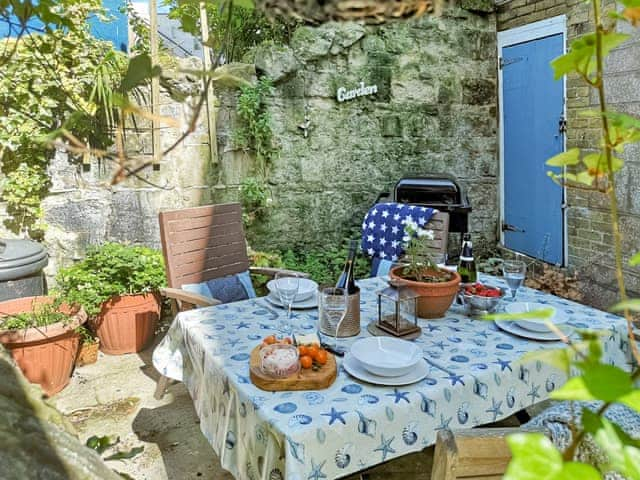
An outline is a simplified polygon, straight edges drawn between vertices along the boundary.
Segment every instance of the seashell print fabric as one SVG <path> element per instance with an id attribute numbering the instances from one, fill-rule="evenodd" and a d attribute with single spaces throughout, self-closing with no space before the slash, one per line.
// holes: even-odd
<path id="1" fill-rule="evenodd" d="M 219 457 L 222 466 L 239 479 L 320 480 L 341 477 L 408 453 L 419 451 L 434 443 L 439 430 L 451 428 L 469 428 L 502 419 L 523 408 L 543 400 L 567 380 L 562 372 L 541 362 L 517 363 L 524 353 L 545 348 L 559 348 L 560 342 L 537 342 L 514 336 L 500 330 L 491 322 L 470 319 L 454 306 L 445 318 L 419 322 L 424 332 L 416 341 L 430 363 L 430 373 L 425 379 L 415 384 L 397 387 L 376 386 L 355 379 L 339 367 L 338 378 L 330 388 L 321 391 L 265 392 L 254 386 L 249 379 L 248 354 L 261 338 L 276 331 L 277 320 L 285 311 L 273 307 L 264 299 L 248 300 L 180 313 L 152 357 L 159 372 L 184 382 L 190 393 L 200 420 L 201 430 Z M 519 300 L 546 302 L 568 318 L 567 324 L 579 328 L 588 327 L 605 331 L 604 360 L 627 369 L 629 360 L 624 320 L 619 317 L 523 287 L 518 294 Z M 341 340 L 345 345 L 369 335 L 365 326 L 377 316 L 376 292 L 386 285 L 380 277 L 360 281 L 362 333 L 357 337 Z M 293 322 L 296 331 L 312 332 L 316 330 L 317 310 L 294 311 Z M 491 285 L 506 287 L 500 279 L 484 276 L 480 280 Z"/>

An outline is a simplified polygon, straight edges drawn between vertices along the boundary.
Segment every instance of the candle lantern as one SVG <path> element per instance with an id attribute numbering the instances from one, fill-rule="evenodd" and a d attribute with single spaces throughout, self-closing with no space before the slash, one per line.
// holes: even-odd
<path id="1" fill-rule="evenodd" d="M 410 288 L 402 282 L 391 280 L 388 287 L 378 292 L 377 291 L 378 307 L 378 316 L 377 327 L 382 330 L 392 335 L 400 337 L 416 333 L 422 331 L 418 325 L 417 306 L 418 295 Z"/>

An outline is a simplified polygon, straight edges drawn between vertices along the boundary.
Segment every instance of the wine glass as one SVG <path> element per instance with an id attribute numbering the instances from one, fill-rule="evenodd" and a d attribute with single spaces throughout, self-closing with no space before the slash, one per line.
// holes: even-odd
<path id="1" fill-rule="evenodd" d="M 300 278 L 298 274 L 279 272 L 274 276 L 276 291 L 282 305 L 287 308 L 287 313 L 286 320 L 281 320 L 279 329 L 282 333 L 289 334 L 292 332 L 291 317 L 292 306 L 299 289 Z"/>
<path id="2" fill-rule="evenodd" d="M 519 260 L 510 260 L 505 262 L 504 260 L 502 268 L 504 277 L 508 285 L 511 295 L 511 301 L 514 301 L 518 290 L 525 280 L 526 270 L 526 262 Z"/>
<path id="3" fill-rule="evenodd" d="M 327 330 L 334 333 L 334 351 L 340 352 L 338 345 L 339 329 L 346 317 L 348 306 L 348 292 L 345 288 L 329 287 L 321 290 L 321 322 L 326 322 Z"/>

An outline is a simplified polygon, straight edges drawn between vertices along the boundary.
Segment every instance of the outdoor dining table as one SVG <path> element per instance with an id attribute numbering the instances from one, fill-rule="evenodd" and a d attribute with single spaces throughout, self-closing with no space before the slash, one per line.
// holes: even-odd
<path id="1" fill-rule="evenodd" d="M 178 314 L 163 341 L 154 353 L 154 363 L 161 373 L 184 382 L 193 400 L 203 433 L 219 457 L 222 467 L 239 479 L 266 479 L 317 480 L 341 477 L 434 444 L 439 430 L 469 428 L 499 420 L 545 399 L 566 381 L 566 376 L 561 370 L 537 360 L 519 361 L 524 354 L 541 349 L 563 347 L 559 341 L 533 341 L 501 331 L 493 322 L 471 319 L 458 307 L 452 307 L 443 319 L 421 320 L 422 334 L 415 342 L 420 346 L 430 367 L 428 376 L 415 384 L 393 387 L 369 384 L 352 377 L 338 364 L 338 376 L 332 386 L 325 390 L 269 392 L 261 390 L 251 383 L 249 372 L 250 351 L 267 335 L 276 332 L 279 317 L 287 312 L 273 306 L 263 297 L 189 311 Z M 542 303 L 555 307 L 558 315 L 567 316 L 567 325 L 575 329 L 588 328 L 603 331 L 603 361 L 628 369 L 630 358 L 624 320 L 617 316 L 528 288 L 518 290 L 518 300 Z M 361 333 L 356 337 L 341 339 L 343 346 L 370 335 L 365 327 L 377 317 L 377 292 L 387 284 L 380 277 L 359 281 L 361 292 Z M 306 333 L 317 330 L 317 313 L 317 309 L 295 311 L 293 319 L 295 331 Z M 491 285 L 505 287 L 500 278 L 482 276 L 481 280 Z"/>

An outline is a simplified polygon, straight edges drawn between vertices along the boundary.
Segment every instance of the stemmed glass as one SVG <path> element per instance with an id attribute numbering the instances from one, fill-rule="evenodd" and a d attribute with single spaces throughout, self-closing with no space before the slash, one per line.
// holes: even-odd
<path id="1" fill-rule="evenodd" d="M 334 352 L 340 352 L 338 345 L 339 329 L 346 317 L 348 306 L 348 294 L 347 289 L 335 287 L 329 287 L 322 290 L 320 299 L 321 305 L 320 322 L 326 322 L 327 331 L 334 331 Z"/>
<path id="2" fill-rule="evenodd" d="M 514 301 L 518 290 L 525 280 L 526 272 L 526 262 L 519 260 L 511 260 L 507 261 L 504 261 L 502 266 L 503 274 L 511 293 L 511 301 Z"/>
<path id="3" fill-rule="evenodd" d="M 282 305 L 287 308 L 287 313 L 286 320 L 282 320 L 279 326 L 279 330 L 283 333 L 287 334 L 291 334 L 292 330 L 291 320 L 292 306 L 299 289 L 299 275 L 292 273 L 277 272 L 275 276 L 275 285 L 278 296 Z"/>

